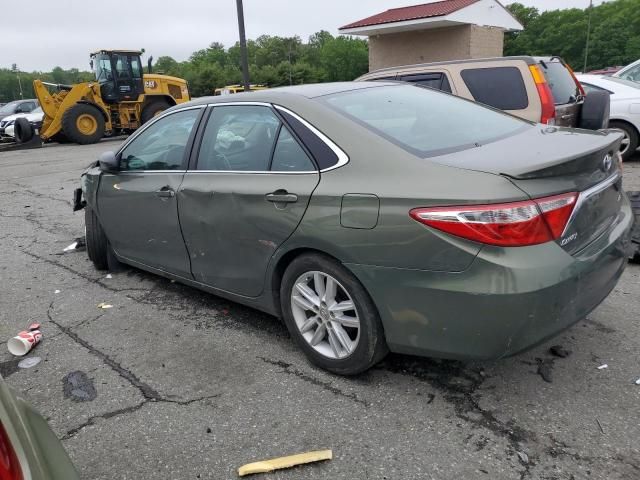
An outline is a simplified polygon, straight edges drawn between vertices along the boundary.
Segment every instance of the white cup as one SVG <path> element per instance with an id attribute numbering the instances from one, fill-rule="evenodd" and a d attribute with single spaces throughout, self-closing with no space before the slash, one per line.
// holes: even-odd
<path id="1" fill-rule="evenodd" d="M 8 349 L 10 353 L 16 356 L 24 356 L 41 341 L 42 337 L 40 330 L 33 330 L 29 331 L 25 331 L 19 332 L 19 334 L 8 341 Z"/>

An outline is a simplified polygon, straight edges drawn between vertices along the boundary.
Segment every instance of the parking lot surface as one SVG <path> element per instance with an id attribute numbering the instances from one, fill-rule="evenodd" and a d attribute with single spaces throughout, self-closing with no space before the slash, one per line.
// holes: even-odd
<path id="1" fill-rule="evenodd" d="M 586 319 L 553 340 L 519 356 L 494 362 L 464 363 L 392 355 L 371 371 L 354 378 L 337 377 L 312 367 L 292 343 L 284 326 L 276 318 L 132 268 L 110 275 L 95 270 L 83 251 L 63 253 L 63 249 L 84 232 L 84 214 L 71 212 L 70 199 L 83 168 L 103 151 L 117 149 L 118 140 L 90 146 L 54 145 L 39 149 L 0 153 L 0 338 L 7 339 L 33 322 L 41 322 L 45 340 L 29 356 L 40 356 L 43 362 L 30 369 L 19 369 L 4 345 L 0 349 L 0 375 L 43 414 L 63 443 L 84 479 L 233 479 L 240 465 L 261 459 L 326 448 L 333 448 L 334 460 L 252 478 L 261 479 L 639 479 L 640 467 L 640 369 L 640 266 L 630 265 L 610 298 Z M 640 160 L 625 164 L 625 189 L 640 190 Z M 551 345 L 560 345 L 572 354 L 562 359 L 548 352 Z M 114 305 L 110 310 L 96 308 L 102 302 Z"/>

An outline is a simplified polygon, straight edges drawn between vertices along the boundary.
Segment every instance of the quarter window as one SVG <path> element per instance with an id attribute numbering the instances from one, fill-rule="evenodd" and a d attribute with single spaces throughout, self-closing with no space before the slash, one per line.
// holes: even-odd
<path id="1" fill-rule="evenodd" d="M 196 121 L 200 113 L 200 109 L 190 109 L 169 115 L 158 120 L 147 128 L 128 145 L 121 153 L 120 169 L 126 171 L 161 170 L 180 170 L 184 168 L 185 150 Z"/>
<path id="2" fill-rule="evenodd" d="M 493 68 L 484 68 L 466 69 L 461 72 L 462 77 L 469 90 L 476 101 L 503 110 L 522 110 L 528 107 L 528 96 L 521 72 L 517 67 L 495 67 Z"/>
<path id="3" fill-rule="evenodd" d="M 278 172 L 292 172 L 315 171 L 315 166 L 304 150 L 298 143 L 286 127 L 283 126 L 280 130 L 278 141 L 275 148 L 272 163 L 271 170 Z"/>

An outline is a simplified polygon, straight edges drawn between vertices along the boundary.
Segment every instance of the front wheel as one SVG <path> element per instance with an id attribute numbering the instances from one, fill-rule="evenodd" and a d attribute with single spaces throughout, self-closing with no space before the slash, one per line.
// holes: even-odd
<path id="1" fill-rule="evenodd" d="M 614 121 L 611 121 L 609 127 L 621 130 L 625 134 L 620 148 L 620 154 L 622 155 L 623 161 L 629 160 L 635 153 L 639 145 L 639 135 L 634 127 L 626 123 Z"/>
<path id="2" fill-rule="evenodd" d="M 365 371 L 382 359 L 388 351 L 384 337 L 384 331 L 376 308 L 365 289 L 354 275 L 336 261 L 320 254 L 307 254 L 294 259 L 285 272 L 281 287 L 281 304 L 284 320 L 291 335 L 313 364 L 332 372 L 343 375 L 353 375 Z"/>
<path id="3" fill-rule="evenodd" d="M 89 258 L 97 270 L 105 270 L 109 269 L 110 261 L 113 254 L 107 238 L 94 211 L 89 206 L 85 206 L 85 230 L 87 253 Z"/>
<path id="4" fill-rule="evenodd" d="M 81 145 L 97 143 L 103 137 L 105 130 L 105 118 L 98 108 L 92 105 L 79 103 L 70 107 L 62 116 L 62 132 L 66 138 Z"/>

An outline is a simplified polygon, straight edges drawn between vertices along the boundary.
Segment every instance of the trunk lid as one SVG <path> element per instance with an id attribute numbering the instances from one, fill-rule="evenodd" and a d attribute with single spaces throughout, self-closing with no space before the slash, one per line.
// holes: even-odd
<path id="1" fill-rule="evenodd" d="M 504 176 L 532 199 L 570 192 L 579 192 L 579 196 L 570 219 L 564 232 L 557 242 L 569 253 L 576 253 L 596 239 L 610 227 L 621 213 L 622 197 L 622 177 L 617 154 L 622 137 L 619 132 L 598 132 L 550 127 L 545 127 L 538 125 L 509 138 L 473 149 L 430 159 L 436 162 L 460 168 L 471 169 Z"/>

